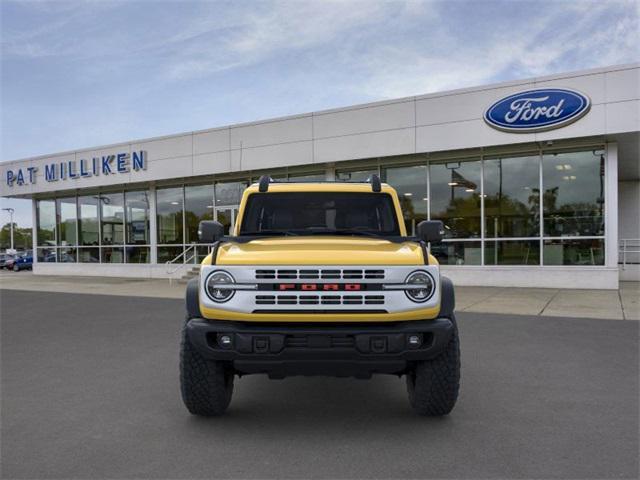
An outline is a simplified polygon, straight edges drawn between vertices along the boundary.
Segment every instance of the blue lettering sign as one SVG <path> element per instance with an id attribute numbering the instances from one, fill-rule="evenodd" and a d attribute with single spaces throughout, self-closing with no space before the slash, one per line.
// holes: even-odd
<path id="1" fill-rule="evenodd" d="M 146 156 L 144 151 L 140 151 L 139 153 L 134 151 L 132 155 L 132 163 L 133 169 L 137 171 L 140 170 L 145 170 L 146 168 Z"/>
<path id="2" fill-rule="evenodd" d="M 131 153 L 122 153 L 91 158 L 91 165 L 87 159 L 79 159 L 79 166 L 75 160 L 69 160 L 57 163 L 44 164 L 44 177 L 47 182 L 52 182 L 69 178 L 75 179 L 85 177 L 98 176 L 101 172 L 105 175 L 130 172 L 132 170 L 137 171 L 146 169 L 146 152 L 142 150 Z M 36 183 L 38 167 L 25 167 L 24 169 L 6 170 L 5 175 L 6 184 L 10 187 Z"/>
<path id="3" fill-rule="evenodd" d="M 36 182 L 35 172 L 37 172 L 38 168 L 36 167 L 28 167 L 27 170 L 29 173 L 29 181 L 32 185 L 33 184 Z"/>
<path id="4" fill-rule="evenodd" d="M 124 153 L 121 153 L 117 155 L 117 171 L 120 173 L 125 173 L 129 171 L 129 168 L 127 159 L 128 155 Z"/>
<path id="5" fill-rule="evenodd" d="M 58 176 L 57 165 L 55 164 L 51 164 L 49 165 L 45 165 L 45 180 L 49 182 L 56 181 L 58 180 Z"/>
<path id="6" fill-rule="evenodd" d="M 585 95 L 574 90 L 554 88 L 545 88 L 526 91 L 511 95 L 500 100 L 487 109 L 484 115 L 484 121 L 492 127 L 503 131 L 528 133 L 559 128 L 577 120 L 587 113 L 590 107 L 590 99 Z"/>
<path id="7" fill-rule="evenodd" d="M 110 162 L 113 160 L 114 156 L 110 155 L 111 156 L 102 156 L 102 172 L 104 175 L 108 175 L 112 173 L 111 166 Z"/>
<path id="8" fill-rule="evenodd" d="M 75 165 L 75 161 L 69 161 L 68 164 L 69 178 L 76 179 L 74 178 L 78 178 L 78 174 L 76 172 Z"/>
<path id="9" fill-rule="evenodd" d="M 80 176 L 82 177 L 86 177 L 91 176 L 91 172 L 86 169 L 86 161 L 85 159 L 81 159 L 80 162 Z"/>

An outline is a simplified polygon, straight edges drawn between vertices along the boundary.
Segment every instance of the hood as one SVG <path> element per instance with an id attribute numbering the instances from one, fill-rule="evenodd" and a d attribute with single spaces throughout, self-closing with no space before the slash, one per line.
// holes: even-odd
<path id="1" fill-rule="evenodd" d="M 356 237 L 326 237 L 282 237 L 259 239 L 244 243 L 225 243 L 219 247 L 216 263 L 220 265 L 416 265 L 424 263 L 421 245 L 414 242 L 395 243 L 387 240 Z"/>

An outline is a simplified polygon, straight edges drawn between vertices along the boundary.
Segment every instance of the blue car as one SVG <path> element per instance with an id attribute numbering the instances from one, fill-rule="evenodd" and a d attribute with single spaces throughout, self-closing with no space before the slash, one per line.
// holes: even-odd
<path id="1" fill-rule="evenodd" d="M 19 255 L 14 259 L 12 267 L 13 271 L 16 272 L 27 269 L 32 269 L 33 263 L 33 256 L 31 252 L 26 252 Z"/>

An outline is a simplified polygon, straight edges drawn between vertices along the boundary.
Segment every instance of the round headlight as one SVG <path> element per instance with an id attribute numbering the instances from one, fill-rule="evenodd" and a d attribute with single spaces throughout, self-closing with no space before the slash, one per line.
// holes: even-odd
<path id="1" fill-rule="evenodd" d="M 236 283 L 231 275 L 224 271 L 216 271 L 207 278 L 206 289 L 209 296 L 213 301 L 222 303 L 230 300 L 234 293 L 234 290 L 230 289 L 221 288 L 220 285 Z"/>
<path id="2" fill-rule="evenodd" d="M 415 284 L 416 288 L 414 290 L 413 288 L 405 290 L 406 294 L 412 302 L 421 303 L 427 301 L 433 294 L 435 290 L 435 284 L 431 275 L 423 271 L 417 271 L 410 274 L 405 281 L 405 283 L 413 285 Z"/>

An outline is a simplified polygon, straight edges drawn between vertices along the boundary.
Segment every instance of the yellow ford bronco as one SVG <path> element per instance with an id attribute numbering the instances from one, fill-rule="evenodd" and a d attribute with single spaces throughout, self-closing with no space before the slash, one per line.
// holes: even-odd
<path id="1" fill-rule="evenodd" d="M 451 281 L 440 275 L 438 261 L 429 253 L 428 244 L 441 241 L 444 231 L 441 221 L 422 221 L 417 227 L 417 237 L 408 237 L 396 191 L 374 175 L 367 183 L 279 183 L 266 176 L 244 190 L 235 227 L 226 237 L 221 223 L 206 220 L 199 224 L 199 242 L 212 245 L 210 254 L 203 260 L 200 275 L 188 284 L 186 295 L 187 318 L 182 333 L 180 360 L 181 395 L 190 413 L 209 416 L 223 414 L 230 403 L 235 375 L 266 374 L 272 379 L 296 375 L 321 375 L 364 378 L 380 373 L 405 375 L 410 405 L 420 414 L 433 416 L 448 415 L 457 400 L 460 377 L 460 358 L 458 334 L 454 313 L 454 293 Z"/>

